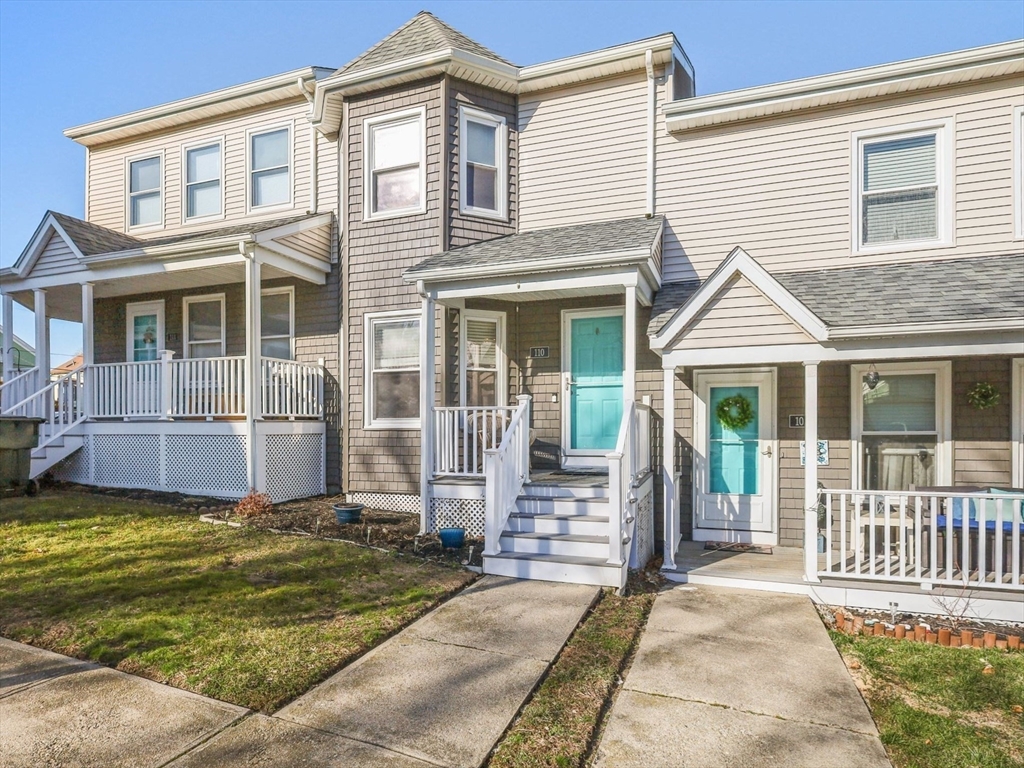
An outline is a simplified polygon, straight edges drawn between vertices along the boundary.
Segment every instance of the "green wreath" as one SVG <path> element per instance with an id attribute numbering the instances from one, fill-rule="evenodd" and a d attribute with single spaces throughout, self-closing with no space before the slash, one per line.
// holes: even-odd
<path id="1" fill-rule="evenodd" d="M 741 429 L 751 423 L 755 417 L 753 408 L 749 400 L 741 394 L 737 394 L 720 401 L 716 408 L 716 417 L 722 425 L 734 431 Z"/>
<path id="2" fill-rule="evenodd" d="M 967 392 L 967 398 L 970 405 L 979 410 L 984 410 L 993 407 L 998 404 L 1000 397 L 999 391 L 991 384 L 987 382 L 978 382 Z"/>

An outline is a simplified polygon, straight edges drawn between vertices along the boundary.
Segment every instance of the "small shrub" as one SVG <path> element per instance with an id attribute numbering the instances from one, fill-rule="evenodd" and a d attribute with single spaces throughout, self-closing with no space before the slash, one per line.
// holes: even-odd
<path id="1" fill-rule="evenodd" d="M 239 501 L 234 510 L 235 514 L 240 517 L 247 518 L 270 513 L 272 510 L 272 501 L 268 495 L 252 491 Z"/>

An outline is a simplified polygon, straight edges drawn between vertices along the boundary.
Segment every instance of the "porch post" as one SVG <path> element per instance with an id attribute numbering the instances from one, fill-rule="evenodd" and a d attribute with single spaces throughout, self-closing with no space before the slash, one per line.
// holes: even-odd
<path id="1" fill-rule="evenodd" d="M 15 358 L 13 324 L 13 308 L 14 302 L 13 297 L 8 293 L 2 293 L 2 316 L 0 320 L 3 330 L 2 356 L 3 376 L 5 381 L 9 381 L 17 374 L 14 370 Z"/>
<path id="2" fill-rule="evenodd" d="M 435 325 L 436 303 L 435 298 L 425 291 L 421 282 L 418 287 L 422 301 L 420 325 L 420 408 L 421 430 L 421 465 L 420 492 L 421 533 L 426 533 L 429 518 L 432 471 L 434 462 L 433 413 L 435 386 Z"/>
<path id="3" fill-rule="evenodd" d="M 818 477 L 817 466 L 818 418 L 818 361 L 804 362 L 805 412 L 805 465 L 804 469 L 805 479 L 804 499 L 805 503 L 804 557 L 805 563 L 805 581 L 818 582 L 817 533 Z"/>
<path id="4" fill-rule="evenodd" d="M 94 285 L 87 282 L 81 285 L 82 297 L 82 330 L 83 362 L 84 366 L 93 366 L 94 360 Z"/>
<path id="5" fill-rule="evenodd" d="M 624 375 L 623 390 L 624 404 L 628 405 L 636 399 L 636 346 L 637 302 L 635 286 L 626 286 L 625 291 L 624 334 Z"/>
<path id="6" fill-rule="evenodd" d="M 42 388 L 48 380 L 50 371 L 49 336 L 46 312 L 46 291 L 42 289 L 34 289 L 35 337 L 36 359 L 36 365 L 39 371 L 39 377 L 36 383 L 36 389 Z"/>
<path id="7" fill-rule="evenodd" d="M 246 339 L 245 350 L 245 403 L 247 434 L 247 459 L 248 483 L 251 490 L 259 491 L 263 490 L 263 484 L 257 476 L 257 447 L 255 423 L 262 417 L 261 407 L 262 389 L 260 356 L 261 326 L 261 268 L 256 248 L 246 255 L 245 270 Z"/>
<path id="8" fill-rule="evenodd" d="M 663 569 L 675 569 L 674 557 L 679 537 L 679 525 L 677 503 L 677 491 L 675 487 L 675 439 L 675 411 L 674 392 L 675 368 L 664 368 L 663 373 L 663 444 L 662 473 L 664 496 L 664 538 Z"/>

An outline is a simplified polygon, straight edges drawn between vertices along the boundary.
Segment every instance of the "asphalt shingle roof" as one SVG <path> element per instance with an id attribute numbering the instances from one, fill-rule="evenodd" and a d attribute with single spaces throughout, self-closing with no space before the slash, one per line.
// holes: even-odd
<path id="1" fill-rule="evenodd" d="M 443 49 L 456 48 L 512 66 L 512 64 L 492 51 L 456 30 L 426 11 L 422 11 L 405 24 L 340 69 L 334 74 L 349 74 L 426 53 Z"/>
<path id="2" fill-rule="evenodd" d="M 630 249 L 649 248 L 654 244 L 662 225 L 662 216 L 614 220 L 513 234 L 447 251 L 428 258 L 408 270 L 406 274 L 414 275 L 439 269 L 507 264 L 523 264 L 555 258 L 578 256 L 592 256 Z"/>
<path id="3" fill-rule="evenodd" d="M 1024 254 L 864 267 L 779 273 L 773 276 L 828 326 L 835 327 L 1011 318 L 1024 316 Z M 664 284 L 655 299 L 648 333 L 656 334 L 701 285 L 695 281 Z"/>

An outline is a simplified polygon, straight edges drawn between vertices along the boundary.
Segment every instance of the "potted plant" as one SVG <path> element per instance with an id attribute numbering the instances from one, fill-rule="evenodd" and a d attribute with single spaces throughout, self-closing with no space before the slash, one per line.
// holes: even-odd
<path id="1" fill-rule="evenodd" d="M 335 513 L 338 525 L 357 524 L 361 521 L 361 514 L 366 505 L 363 504 L 347 502 L 346 503 L 334 504 L 333 509 Z"/>
<path id="2" fill-rule="evenodd" d="M 448 514 L 443 514 L 439 519 L 441 526 L 438 530 L 438 534 L 443 548 L 450 549 L 459 549 L 463 547 L 465 542 L 466 529 L 455 524 Z"/>

